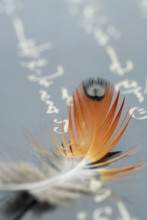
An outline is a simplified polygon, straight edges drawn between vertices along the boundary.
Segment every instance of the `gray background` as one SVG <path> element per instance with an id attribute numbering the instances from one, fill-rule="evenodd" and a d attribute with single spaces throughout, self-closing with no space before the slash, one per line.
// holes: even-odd
<path id="1" fill-rule="evenodd" d="M 61 121 L 63 111 L 66 117 L 67 111 L 67 107 L 61 96 L 61 88 L 66 87 L 70 95 L 78 84 L 84 79 L 91 76 L 95 77 L 100 76 L 109 80 L 115 85 L 119 82 L 126 79 L 137 81 L 142 91 L 144 90 L 147 76 L 147 19 L 142 16 L 138 1 L 122 1 L 118 0 L 108 1 L 97 1 L 96 7 L 101 7 L 101 14 L 109 17 L 109 22 L 101 27 L 106 33 L 108 25 L 112 24 L 118 29 L 121 34 L 120 39 L 116 40 L 110 37 L 110 43 L 116 51 L 122 66 L 125 66 L 126 60 L 131 59 L 134 64 L 134 69 L 122 76 L 111 72 L 109 68 L 110 64 L 110 60 L 103 46 L 99 45 L 91 34 L 87 34 L 80 24 L 81 18 L 81 12 L 73 17 L 69 9 L 69 5 L 73 1 L 47 0 L 38 1 L 34 0 L 28 0 L 22 1 L 24 7 L 19 11 L 9 14 L 4 10 L 4 6 L 7 1 L 0 0 L 0 141 L 1 159 L 10 155 L 14 158 L 22 157 L 22 159 L 31 158 L 31 151 L 23 135 L 23 131 L 27 129 L 33 133 L 39 134 L 44 139 L 43 129 L 50 126 L 50 122 L 55 118 Z M 19 48 L 17 36 L 12 22 L 13 16 L 19 16 L 23 22 L 27 38 L 34 39 L 38 45 L 49 41 L 53 43 L 53 48 L 40 53 L 42 57 L 48 59 L 48 64 L 42 70 L 44 75 L 49 75 L 56 70 L 57 65 L 62 65 L 64 69 L 64 75 L 55 79 L 53 83 L 47 90 L 55 104 L 60 110 L 59 114 L 46 114 L 46 110 L 47 106 L 40 99 L 39 90 L 44 89 L 35 82 L 29 81 L 28 76 L 32 74 L 29 70 L 21 65 L 21 61 L 29 61 L 31 58 L 19 56 Z M 138 175 L 132 179 L 109 183 L 105 186 L 112 189 L 115 195 L 122 198 L 132 216 L 142 220 L 146 220 L 146 203 L 147 193 L 146 188 L 147 180 L 145 168 L 138 170 Z M 116 149 L 129 148 L 142 144 L 142 149 L 130 158 L 120 162 L 119 165 L 122 165 L 146 159 L 146 149 L 147 139 L 146 135 L 147 125 L 147 119 L 141 120 L 133 119 L 125 134 L 119 143 Z M 60 208 L 53 211 L 44 213 L 40 216 L 35 216 L 31 210 L 22 218 L 26 220 L 33 219 L 68 219 L 72 220 L 76 219 L 76 213 L 81 210 L 87 210 L 88 214 L 88 219 L 92 219 L 92 212 L 97 207 L 103 207 L 110 205 L 116 209 L 115 204 L 108 200 L 100 204 L 93 203 L 93 198 L 88 197 L 69 205 L 69 207 Z M 132 93 L 126 95 L 126 109 L 130 106 L 139 106 L 147 110 L 146 94 L 144 94 L 144 100 L 140 103 L 135 95 Z M 81 11 L 86 5 L 95 1 L 85 1 L 79 7 Z M 109 219 L 119 219 L 114 216 Z"/>

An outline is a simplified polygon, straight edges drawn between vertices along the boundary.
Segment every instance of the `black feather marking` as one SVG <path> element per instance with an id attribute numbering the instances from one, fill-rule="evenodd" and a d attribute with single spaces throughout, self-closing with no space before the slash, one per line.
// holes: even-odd
<path id="1" fill-rule="evenodd" d="M 88 164 L 88 167 L 92 165 L 97 165 L 95 164 L 101 163 L 113 158 L 118 155 L 122 153 L 121 151 L 117 151 L 113 152 L 109 152 L 105 157 L 98 161 L 94 161 L 94 162 Z M 94 166 L 93 168 L 95 168 Z"/>
<path id="2" fill-rule="evenodd" d="M 57 207 L 52 205 L 44 202 L 45 203 L 40 203 L 35 199 L 30 194 L 26 192 L 21 192 L 23 193 L 19 193 L 15 196 L 11 198 L 6 202 L 5 207 L 1 210 L 3 214 L 6 219 L 17 220 L 18 220 L 22 219 L 29 210 L 32 210 L 35 215 L 37 215 L 37 216 L 42 214 L 42 212 L 52 210 L 56 208 Z"/>
<path id="3" fill-rule="evenodd" d="M 94 101 L 101 101 L 105 96 L 106 89 L 109 84 L 110 86 L 110 83 L 104 79 L 100 78 L 95 79 L 93 78 L 89 78 L 89 79 L 82 82 L 82 84 L 84 91 L 88 98 L 89 98 Z"/>

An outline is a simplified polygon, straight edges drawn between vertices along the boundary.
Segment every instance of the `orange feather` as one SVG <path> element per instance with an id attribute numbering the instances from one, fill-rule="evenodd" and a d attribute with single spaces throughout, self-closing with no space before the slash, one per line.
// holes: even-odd
<path id="1" fill-rule="evenodd" d="M 120 92 L 114 95 L 114 86 L 102 79 L 98 78 L 85 81 L 76 89 L 73 95 L 73 105 L 68 108 L 68 118 L 69 122 L 68 129 L 68 139 L 64 129 L 64 123 L 62 119 L 62 145 L 60 144 L 60 140 L 57 133 L 53 132 L 53 137 L 54 145 L 47 149 L 27 132 L 26 131 L 26 136 L 35 147 L 41 157 L 37 166 L 33 163 L 24 162 L 8 163 L 0 162 L 0 190 L 20 191 L 24 190 L 31 194 L 36 199 L 40 202 L 46 202 L 49 204 L 60 204 L 65 201 L 72 200 L 79 197 L 82 193 L 91 192 L 87 187 L 87 182 L 97 177 L 101 180 L 117 180 L 133 175 L 131 174 L 125 173 L 141 167 L 146 163 L 142 162 L 127 166 L 108 169 L 105 166 L 118 161 L 130 155 L 139 149 L 139 146 L 125 153 L 116 155 L 121 152 L 110 152 L 116 145 L 125 131 L 131 119 L 131 115 L 127 113 L 122 117 L 125 100 L 120 101 Z"/>
<path id="2" fill-rule="evenodd" d="M 94 163 L 96 167 L 104 166 L 117 161 L 129 155 L 133 152 L 138 149 L 138 147 L 113 159 L 101 162 L 116 145 L 124 133 L 131 119 L 131 115 L 127 112 L 122 120 L 121 117 L 124 108 L 125 98 L 120 102 L 120 92 L 117 93 L 116 97 L 114 97 L 114 89 L 113 85 L 102 79 L 98 78 L 99 79 L 90 79 L 82 83 L 75 91 L 73 95 L 73 105 L 69 107 L 68 112 L 68 117 L 69 121 L 68 132 L 69 139 L 68 141 L 65 135 L 63 127 L 62 130 L 62 136 L 63 146 L 62 150 L 64 155 L 71 157 L 85 158 Z M 144 163 L 140 163 L 131 166 L 110 170 L 99 172 L 102 174 L 116 174 L 132 170 L 141 166 Z"/>

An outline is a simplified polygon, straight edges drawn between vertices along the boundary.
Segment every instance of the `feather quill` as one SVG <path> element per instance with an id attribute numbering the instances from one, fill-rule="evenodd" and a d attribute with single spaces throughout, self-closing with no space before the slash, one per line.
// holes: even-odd
<path id="1" fill-rule="evenodd" d="M 83 81 L 81 85 L 77 88 L 73 94 L 73 105 L 68 108 L 68 118 L 69 122 L 68 129 L 68 135 L 66 135 L 62 121 L 62 145 L 60 142 L 60 138 L 57 133 L 53 133 L 54 145 L 48 149 L 43 146 L 30 134 L 26 133 L 27 138 L 32 142 L 35 147 L 35 149 L 42 158 L 41 163 L 38 167 L 34 163 L 22 162 L 7 163 L 1 162 L 0 165 L 0 190 L 21 191 L 26 191 L 34 197 L 37 201 L 55 205 L 60 205 L 67 202 L 67 201 L 76 199 L 83 194 L 92 193 L 94 188 L 90 186 L 94 180 L 97 186 L 94 190 L 98 190 L 101 185 L 101 180 L 113 180 L 121 178 L 127 172 L 143 166 L 144 162 L 120 168 L 105 168 L 106 166 L 130 155 L 139 149 L 139 146 L 125 153 L 121 154 L 118 152 L 111 152 L 122 136 L 126 129 L 130 121 L 131 117 L 127 112 L 121 120 L 121 116 L 123 111 L 125 100 L 120 101 L 120 91 L 114 98 L 114 88 L 112 84 L 100 78 L 96 79 L 90 78 L 90 79 Z"/>

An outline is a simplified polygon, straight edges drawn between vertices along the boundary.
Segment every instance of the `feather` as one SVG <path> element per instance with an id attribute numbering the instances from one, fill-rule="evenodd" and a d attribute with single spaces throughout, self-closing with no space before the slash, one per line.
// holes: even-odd
<path id="1" fill-rule="evenodd" d="M 54 144 L 47 149 L 41 144 L 28 132 L 26 132 L 26 137 L 34 146 L 34 147 L 41 159 L 40 163 L 36 165 L 32 163 L 24 162 L 0 163 L 0 190 L 21 191 L 26 191 L 38 201 L 47 203 L 50 205 L 59 205 L 66 203 L 70 200 L 74 200 L 78 198 L 83 194 L 92 193 L 98 190 L 101 185 L 101 180 L 115 180 L 127 176 L 125 173 L 143 166 L 144 162 L 120 168 L 106 168 L 106 166 L 130 155 L 139 149 L 141 147 L 137 147 L 125 153 L 121 154 L 118 152 L 111 152 L 121 138 L 127 127 L 132 117 L 127 112 L 123 118 L 121 116 L 124 108 L 125 98 L 120 102 L 120 92 L 118 92 L 115 98 L 113 85 L 106 81 L 100 78 L 96 79 L 90 78 L 90 79 L 83 81 L 81 85 L 77 88 L 73 94 L 73 105 L 68 108 L 68 118 L 69 122 L 68 129 L 68 136 L 64 130 L 64 125 L 62 121 L 62 143 L 60 143 L 60 138 L 57 133 L 53 132 L 53 136 Z M 92 187 L 93 181 L 96 182 L 96 187 Z"/>

